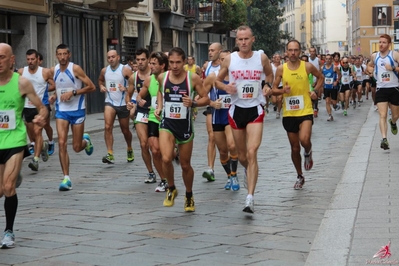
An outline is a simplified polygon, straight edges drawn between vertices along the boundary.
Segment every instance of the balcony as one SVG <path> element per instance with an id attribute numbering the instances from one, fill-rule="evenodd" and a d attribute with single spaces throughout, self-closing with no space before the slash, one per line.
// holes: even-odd
<path id="1" fill-rule="evenodd" d="M 217 1 L 212 1 L 214 2 L 207 2 L 199 3 L 198 5 L 198 9 L 196 13 L 196 19 L 200 22 L 222 22 L 222 3 Z"/>
<path id="2" fill-rule="evenodd" d="M 164 13 L 169 12 L 171 12 L 171 0 L 154 0 L 154 6 L 153 8 L 154 12 Z"/>
<path id="3" fill-rule="evenodd" d="M 195 18 L 196 16 L 196 3 L 195 5 L 194 0 L 184 0 L 183 3 L 183 15 L 185 15 L 187 17 Z"/>

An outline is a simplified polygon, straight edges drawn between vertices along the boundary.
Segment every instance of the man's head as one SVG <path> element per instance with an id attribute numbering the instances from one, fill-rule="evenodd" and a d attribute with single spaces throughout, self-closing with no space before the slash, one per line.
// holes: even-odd
<path id="1" fill-rule="evenodd" d="M 219 57 L 221 63 L 223 62 L 227 55 L 228 55 L 232 52 L 229 50 L 224 50 L 220 52 Z"/>
<path id="2" fill-rule="evenodd" d="M 328 53 L 325 57 L 325 62 L 327 66 L 330 66 L 332 63 L 332 56 L 329 54 Z"/>
<path id="3" fill-rule="evenodd" d="M 30 70 L 36 70 L 39 66 L 39 59 L 38 52 L 34 49 L 29 49 L 26 53 L 26 58 L 28 66 Z"/>
<path id="4" fill-rule="evenodd" d="M 119 66 L 120 61 L 120 57 L 117 52 L 116 50 L 109 50 L 107 54 L 107 58 L 108 64 L 112 67 L 110 68 L 114 69 Z"/>
<path id="5" fill-rule="evenodd" d="M 136 55 L 136 59 L 139 71 L 145 71 L 148 69 L 149 63 L 149 52 L 148 50 L 144 48 L 141 48 L 137 50 L 135 54 Z"/>
<path id="6" fill-rule="evenodd" d="M 281 58 L 280 54 L 276 53 L 275 55 L 274 53 L 272 60 L 274 64 L 280 64 L 281 62 Z"/>
<path id="7" fill-rule="evenodd" d="M 286 51 L 288 55 L 290 63 L 291 62 L 297 62 L 301 53 L 301 46 L 299 42 L 300 41 L 295 40 L 291 40 L 287 43 L 286 47 Z"/>
<path id="8" fill-rule="evenodd" d="M 152 52 L 150 56 L 150 67 L 152 74 L 159 75 L 159 74 L 168 70 L 168 58 L 164 53 L 160 52 Z"/>
<path id="9" fill-rule="evenodd" d="M 173 74 L 176 76 L 180 75 L 184 70 L 184 64 L 186 57 L 184 50 L 178 47 L 175 47 L 170 50 L 168 55 L 169 67 Z"/>
<path id="10" fill-rule="evenodd" d="M 388 34 L 384 34 L 380 36 L 379 43 L 379 51 L 381 52 L 385 52 L 389 50 L 391 45 L 392 40 L 390 36 Z"/>
<path id="11" fill-rule="evenodd" d="M 314 47 L 313 47 L 309 48 L 309 50 L 310 58 L 314 59 L 317 55 L 316 50 Z"/>
<path id="12" fill-rule="evenodd" d="M 130 58 L 128 62 L 128 64 L 131 68 L 133 72 L 136 72 L 138 69 L 138 65 L 136 59 L 132 58 Z"/>
<path id="13" fill-rule="evenodd" d="M 303 61 L 308 62 L 309 60 L 309 59 L 308 55 L 303 55 L 299 58 Z"/>
<path id="14" fill-rule="evenodd" d="M 345 56 L 343 58 L 342 56 L 341 64 L 342 62 L 342 67 L 346 69 L 349 67 L 349 58 Z"/>
<path id="15" fill-rule="evenodd" d="M 187 63 L 190 67 L 194 65 L 195 63 L 195 58 L 193 56 L 189 55 L 187 57 Z"/>
<path id="16" fill-rule="evenodd" d="M 219 55 L 222 50 L 222 45 L 219 43 L 212 43 L 209 47 L 208 52 L 208 56 L 210 61 L 214 62 L 218 60 L 219 59 Z"/>
<path id="17" fill-rule="evenodd" d="M 12 72 L 15 59 L 15 58 L 13 54 L 11 46 L 5 43 L 0 43 L 0 74 L 4 74 L 9 72 L 11 70 Z"/>
<path id="18" fill-rule="evenodd" d="M 70 58 L 71 54 L 69 48 L 66 44 L 61 44 L 57 46 L 56 51 L 56 56 L 59 63 L 62 66 L 68 65 L 69 63 Z"/>
<path id="19" fill-rule="evenodd" d="M 333 56 L 333 60 L 336 62 L 339 62 L 340 60 L 340 53 L 336 52 L 334 54 L 333 52 L 332 58 Z"/>
<path id="20" fill-rule="evenodd" d="M 255 40 L 255 38 L 253 35 L 251 28 L 247 26 L 241 26 L 237 29 L 236 38 L 236 43 L 239 48 L 240 52 L 247 53 L 252 51 L 252 46 Z"/>

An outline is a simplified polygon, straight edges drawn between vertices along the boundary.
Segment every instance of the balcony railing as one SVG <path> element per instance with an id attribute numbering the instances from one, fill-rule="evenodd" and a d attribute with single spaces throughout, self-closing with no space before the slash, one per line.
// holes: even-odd
<path id="1" fill-rule="evenodd" d="M 170 12 L 171 10 L 171 0 L 154 0 L 154 12 Z"/>
<path id="2" fill-rule="evenodd" d="M 187 16 L 185 17 L 190 17 L 195 18 L 196 16 L 196 6 L 197 6 L 194 2 L 194 0 L 184 0 L 183 3 L 183 15 Z"/>
<path id="3" fill-rule="evenodd" d="M 201 22 L 222 22 L 222 4 L 221 2 L 213 1 L 214 2 L 204 3 L 199 3 L 198 6 L 198 11 L 195 13 L 197 14 L 196 19 Z"/>

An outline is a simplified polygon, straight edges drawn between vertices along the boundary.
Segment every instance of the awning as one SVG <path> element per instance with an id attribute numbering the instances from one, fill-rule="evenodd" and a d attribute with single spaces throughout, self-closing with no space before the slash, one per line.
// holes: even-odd
<path id="1" fill-rule="evenodd" d="M 144 15 L 137 14 L 131 13 L 130 13 L 125 12 L 124 15 L 126 20 L 136 21 L 147 22 L 151 22 L 151 17 Z"/>

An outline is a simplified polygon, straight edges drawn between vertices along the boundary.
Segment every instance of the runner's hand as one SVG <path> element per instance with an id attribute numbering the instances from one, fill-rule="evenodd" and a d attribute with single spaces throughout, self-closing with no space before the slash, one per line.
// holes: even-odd
<path id="1" fill-rule="evenodd" d="M 236 83 L 234 82 L 232 83 L 230 83 L 226 85 L 225 90 L 228 94 L 236 94 L 237 92 Z"/>

